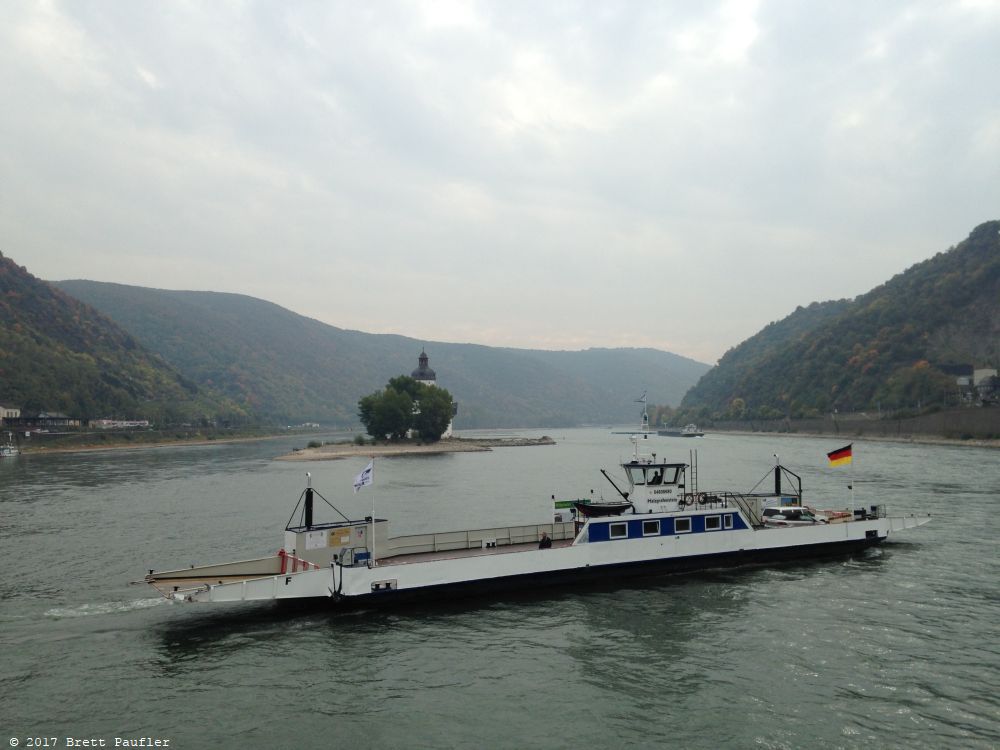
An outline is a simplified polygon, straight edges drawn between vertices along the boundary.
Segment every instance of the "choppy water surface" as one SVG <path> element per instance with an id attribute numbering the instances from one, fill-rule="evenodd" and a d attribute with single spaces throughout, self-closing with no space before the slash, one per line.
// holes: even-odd
<path id="1" fill-rule="evenodd" d="M 431 604 L 392 612 L 337 612 L 256 605 L 221 608 L 167 605 L 146 587 L 128 585 L 148 569 L 236 559 L 274 552 L 309 469 L 319 490 L 350 515 L 370 512 L 373 493 L 351 494 L 351 480 L 366 460 L 295 464 L 271 461 L 295 441 L 4 459 L 0 464 L 0 542 L 7 564 L 0 583 L 0 741 L 33 737 L 84 738 L 164 738 L 175 748 L 314 747 L 453 748 L 598 747 L 1000 747 L 997 521 L 1000 453 L 988 449 L 854 443 L 858 501 L 885 502 L 892 513 L 931 512 L 935 521 L 863 555 L 818 563 L 645 580 L 635 585 Z M 554 431 L 557 446 L 378 461 L 374 496 L 379 516 L 391 518 L 394 534 L 548 520 L 551 496 L 612 495 L 597 472 L 630 452 L 626 441 L 603 430 Z M 807 499 L 828 507 L 845 502 L 851 469 L 825 467 L 825 453 L 841 442 L 800 438 L 709 436 L 702 440 L 652 439 L 644 447 L 685 461 L 692 446 L 699 449 L 700 487 L 750 489 L 767 471 L 773 452 L 803 476 Z"/>

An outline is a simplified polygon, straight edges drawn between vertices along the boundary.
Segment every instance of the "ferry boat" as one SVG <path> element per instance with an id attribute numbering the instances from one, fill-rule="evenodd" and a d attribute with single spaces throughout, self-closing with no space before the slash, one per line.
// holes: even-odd
<path id="1" fill-rule="evenodd" d="M 505 589 L 525 589 L 599 579 L 621 581 L 637 576 L 794 559 L 810 559 L 862 550 L 885 541 L 890 535 L 929 523 L 930 516 L 889 516 L 882 504 L 846 511 L 812 511 L 802 504 L 801 479 L 778 461 L 762 481 L 775 483 L 767 492 L 703 491 L 697 487 L 697 453 L 691 452 L 688 462 L 678 463 L 639 455 L 637 438 L 633 455 L 621 464 L 626 480 L 612 483 L 622 501 L 573 503 L 574 511 L 605 504 L 607 513 L 568 512 L 567 502 L 558 503 L 551 523 L 399 536 L 390 536 L 388 520 L 371 517 L 316 523 L 316 498 L 337 509 L 307 482 L 284 531 L 284 547 L 274 555 L 235 562 L 163 571 L 150 570 L 143 580 L 170 600 L 186 602 L 233 602 L 274 600 L 328 599 L 337 605 L 393 603 L 415 598 L 476 594 Z M 797 523 L 779 523 L 794 516 Z"/>
<path id="2" fill-rule="evenodd" d="M 705 433 L 697 427 L 695 423 L 691 423 L 682 428 L 662 428 L 657 431 L 658 436 L 669 437 L 703 437 Z"/>

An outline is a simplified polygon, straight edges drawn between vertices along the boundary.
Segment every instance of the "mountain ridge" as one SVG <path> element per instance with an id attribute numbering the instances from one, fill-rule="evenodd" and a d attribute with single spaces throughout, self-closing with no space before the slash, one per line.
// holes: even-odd
<path id="1" fill-rule="evenodd" d="M 438 371 L 440 385 L 448 389 L 460 403 L 456 427 L 568 426 L 573 424 L 638 421 L 638 410 L 633 402 L 644 390 L 664 402 L 679 403 L 685 392 L 709 366 L 681 356 L 656 350 L 595 348 L 579 351 L 559 352 L 428 341 L 395 334 L 372 334 L 334 326 L 299 314 L 268 301 L 233 293 L 167 290 L 83 280 L 54 281 L 54 285 L 96 307 L 195 382 L 220 390 L 247 409 L 273 419 L 356 424 L 357 400 L 396 375 L 410 373 L 422 348 L 430 347 L 431 366 Z"/>
<path id="2" fill-rule="evenodd" d="M 956 385 L 940 368 L 949 364 L 1000 365 L 1000 220 L 979 224 L 964 241 L 904 270 L 856 299 L 818 303 L 800 308 L 726 352 L 716 367 L 706 373 L 682 400 L 681 414 L 707 417 L 811 417 L 834 411 L 922 408 L 932 404 L 944 404 Z"/>

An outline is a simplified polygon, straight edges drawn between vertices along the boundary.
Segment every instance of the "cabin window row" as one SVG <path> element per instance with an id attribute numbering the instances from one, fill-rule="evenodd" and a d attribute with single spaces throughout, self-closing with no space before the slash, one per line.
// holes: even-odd
<path id="1" fill-rule="evenodd" d="M 720 515 L 704 516 L 704 528 L 706 532 L 724 529 L 729 530 L 734 529 L 733 513 Z M 642 537 L 661 536 L 661 519 L 642 520 Z M 609 538 L 613 540 L 629 538 L 628 522 L 609 523 Z M 673 519 L 673 534 L 692 533 L 692 517 L 683 517 Z"/>

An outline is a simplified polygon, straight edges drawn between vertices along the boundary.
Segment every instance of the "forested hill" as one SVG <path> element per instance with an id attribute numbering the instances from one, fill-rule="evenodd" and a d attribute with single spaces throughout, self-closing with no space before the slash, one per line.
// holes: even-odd
<path id="1" fill-rule="evenodd" d="M 0 253 L 0 403 L 29 412 L 61 412 L 82 419 L 106 417 L 147 418 L 155 422 L 180 421 L 202 417 L 230 417 L 232 404 L 215 400 L 160 359 L 142 347 L 132 336 L 94 309 L 36 277 Z"/>
<path id="2" fill-rule="evenodd" d="M 593 423 L 637 422 L 641 407 L 633 401 L 647 390 L 650 403 L 677 403 L 709 366 L 679 356 L 650 349 L 601 349 L 573 352 L 552 352 L 421 341 L 401 336 L 370 334 L 333 327 L 256 298 L 225 293 L 158 290 L 89 281 L 56 282 L 59 287 L 103 312 L 195 382 L 219 389 L 262 418 L 289 422 L 316 421 L 328 424 L 357 424 L 357 400 L 385 384 L 389 378 L 412 371 L 424 346 L 441 387 L 448 389 L 460 404 L 456 427 L 554 426 Z"/>
<path id="3" fill-rule="evenodd" d="M 927 407 L 955 398 L 955 377 L 942 373 L 941 367 L 954 364 L 996 367 L 1000 364 L 1000 220 L 979 225 L 960 245 L 916 265 L 855 300 L 823 303 L 801 308 L 727 352 L 716 366 L 683 398 L 682 415 L 689 417 L 793 417 L 814 416 L 828 412 Z"/>

